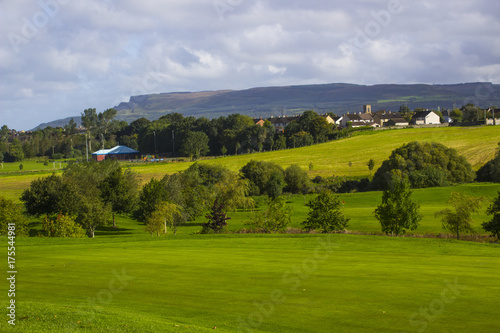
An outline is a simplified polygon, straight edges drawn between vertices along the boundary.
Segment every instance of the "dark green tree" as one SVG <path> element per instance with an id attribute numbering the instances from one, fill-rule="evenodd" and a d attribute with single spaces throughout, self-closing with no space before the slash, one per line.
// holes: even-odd
<path id="1" fill-rule="evenodd" d="M 271 174 L 268 181 L 266 182 L 265 189 L 265 193 L 271 198 L 276 198 L 282 195 L 283 189 L 285 182 L 283 173 L 279 171 L 275 171 L 271 173 Z"/>
<path id="2" fill-rule="evenodd" d="M 24 152 L 22 146 L 22 145 L 18 139 L 14 139 L 9 145 L 9 150 L 7 154 L 6 155 L 6 160 L 12 162 L 19 162 L 23 160 L 24 158 Z"/>
<path id="3" fill-rule="evenodd" d="M 154 178 L 151 178 L 149 182 L 144 185 L 140 193 L 137 206 L 137 210 L 135 211 L 134 216 L 137 220 L 145 222 L 149 216 L 153 213 L 162 201 L 166 201 L 167 196 L 167 192 L 164 180 L 161 181 Z"/>
<path id="4" fill-rule="evenodd" d="M 462 156 L 458 155 L 456 150 L 435 142 L 411 142 L 393 151 L 388 159 L 383 162 L 381 166 L 376 172 L 373 179 L 373 184 L 376 189 L 387 190 L 391 177 L 392 170 L 400 170 L 403 176 L 408 177 L 413 187 L 447 186 L 448 184 L 467 183 L 472 182 L 475 178 L 475 174 L 469 162 Z"/>
<path id="5" fill-rule="evenodd" d="M 496 151 L 495 157 L 489 161 L 477 171 L 477 181 L 486 182 L 491 182 L 500 183 L 500 142 L 499 146 Z"/>
<path id="6" fill-rule="evenodd" d="M 227 222 L 230 218 L 228 217 L 223 205 L 219 203 L 216 198 L 209 213 L 205 217 L 209 220 L 203 224 L 203 228 L 202 233 L 219 233 L 224 230 L 228 226 Z"/>
<path id="7" fill-rule="evenodd" d="M 307 230 L 321 229 L 324 234 L 332 231 L 343 230 L 348 226 L 349 218 L 346 218 L 341 210 L 343 204 L 338 196 L 328 191 L 323 191 L 307 202 L 306 205 L 309 209 L 307 220 L 302 223 L 302 226 Z"/>
<path id="8" fill-rule="evenodd" d="M 24 204 L 27 211 L 30 215 L 36 216 L 56 214 L 60 213 L 67 214 L 75 213 L 75 204 L 74 200 L 76 193 L 76 189 L 63 181 L 62 177 L 53 174 L 53 175 L 33 180 L 28 189 L 24 190 L 21 196 L 21 200 Z"/>
<path id="9" fill-rule="evenodd" d="M 209 140 L 208 136 L 203 132 L 188 132 L 185 137 L 182 144 L 181 151 L 184 155 L 189 157 L 195 160 L 202 156 L 206 155 L 209 151 L 209 145 L 208 147 Z"/>
<path id="10" fill-rule="evenodd" d="M 412 200 L 412 192 L 410 189 L 410 183 L 406 177 L 402 177 L 400 172 L 392 172 L 391 181 L 389 185 L 389 189 L 384 191 L 382 197 L 382 202 L 374 211 L 375 217 L 380 223 L 384 233 L 398 236 L 405 233 L 407 229 L 414 230 L 418 227 L 422 216 L 419 212 L 420 205 Z"/>
<path id="11" fill-rule="evenodd" d="M 250 186 L 249 195 L 256 196 L 267 194 L 269 195 L 268 190 L 272 190 L 273 194 L 270 196 L 274 196 L 281 191 L 284 184 L 284 171 L 282 167 L 273 162 L 258 161 L 252 160 L 241 169 L 242 176 L 250 181 L 249 186 Z M 281 189 L 278 187 L 281 183 Z"/>
<path id="12" fill-rule="evenodd" d="M 487 213 L 488 215 L 492 215 L 492 219 L 490 221 L 486 222 L 483 223 L 482 226 L 485 231 L 489 232 L 495 237 L 496 237 L 498 241 L 500 238 L 500 192 L 498 192 L 498 196 L 492 203 L 488 208 Z"/>
<path id="13" fill-rule="evenodd" d="M 372 171 L 373 170 L 375 165 L 375 161 L 372 159 L 370 159 L 367 163 L 367 165 L 369 169 L 370 173 L 370 177 L 371 177 Z"/>
<path id="14" fill-rule="evenodd" d="M 285 169 L 285 177 L 284 179 L 286 184 L 285 191 L 296 194 L 301 193 L 306 194 L 309 190 L 311 183 L 306 171 L 301 168 L 296 163 Z"/>
<path id="15" fill-rule="evenodd" d="M 124 172 L 118 162 L 113 161 L 115 166 L 109 174 L 99 185 L 99 188 L 101 192 L 101 196 L 105 203 L 111 204 L 113 224 L 116 228 L 115 213 L 123 214 L 126 213 L 132 213 L 135 209 L 135 205 L 137 204 L 138 190 L 138 185 L 137 174 L 127 168 Z"/>

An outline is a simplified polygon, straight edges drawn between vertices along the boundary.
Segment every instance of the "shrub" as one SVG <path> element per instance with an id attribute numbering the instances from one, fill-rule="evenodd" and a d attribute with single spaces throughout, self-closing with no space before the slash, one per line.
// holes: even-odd
<path id="1" fill-rule="evenodd" d="M 294 207 L 286 206 L 286 202 L 285 198 L 281 197 L 275 198 L 268 198 L 268 206 L 266 210 L 262 212 L 256 212 L 249 222 L 247 222 L 244 224 L 261 230 L 267 233 L 276 232 L 280 231 L 285 230 L 291 222 L 291 214 Z"/>
<path id="2" fill-rule="evenodd" d="M 392 170 L 400 170 L 403 177 L 409 177 L 412 187 L 426 187 L 447 185 L 449 183 L 467 183 L 472 182 L 475 178 L 475 173 L 469 163 L 463 156 L 459 156 L 456 150 L 434 142 L 411 142 L 393 151 L 388 159 L 383 162 L 381 166 L 374 175 L 373 186 L 376 189 L 384 190 L 388 188 L 390 182 Z"/>
<path id="3" fill-rule="evenodd" d="M 27 235 L 27 223 L 21 211 L 21 207 L 18 206 L 14 201 L 4 198 L 0 195 L 0 235 L 7 235 L 9 230 L 8 229 L 8 225 L 12 223 L 15 224 L 15 235 L 20 236 Z"/>
<path id="4" fill-rule="evenodd" d="M 340 211 L 343 205 L 338 195 L 336 195 L 328 191 L 322 191 L 317 196 L 307 202 L 306 206 L 309 207 L 308 219 L 301 224 L 307 230 L 321 229 L 323 233 L 345 229 L 348 224 L 349 218 L 345 218 L 344 214 Z"/>
<path id="5" fill-rule="evenodd" d="M 76 238 L 83 238 L 85 235 L 85 230 L 78 225 L 72 217 L 59 214 L 56 218 L 52 217 L 46 216 L 42 219 L 42 225 L 43 231 L 42 235 L 48 237 Z"/>

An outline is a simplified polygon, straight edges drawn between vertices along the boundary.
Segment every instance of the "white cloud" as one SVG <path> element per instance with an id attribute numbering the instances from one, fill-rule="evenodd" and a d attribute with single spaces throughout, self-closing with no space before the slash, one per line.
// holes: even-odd
<path id="1" fill-rule="evenodd" d="M 500 21 L 500 3 L 485 0 L 427 1 L 401 0 L 402 11 L 391 15 L 388 22 L 377 21 L 373 13 L 388 10 L 388 0 L 355 0 L 343 3 L 321 0 L 310 2 L 299 0 L 255 0 L 225 1 L 229 5 L 224 12 L 217 11 L 212 0 L 175 0 L 167 1 L 145 0 L 106 0 L 70 1 L 51 8 L 55 11 L 42 22 L 44 10 L 38 1 L 19 0 L 0 2 L 0 77 L 0 126 L 4 123 L 11 127 L 25 129 L 50 120 L 79 114 L 88 106 L 103 110 L 137 93 L 156 93 L 182 90 L 239 89 L 257 86 L 337 82 L 368 84 L 389 83 L 447 83 L 491 80 L 498 83 L 500 75 Z M 8 35 L 15 34 L 24 38 L 17 53 L 13 51 Z M 351 42 L 358 37 L 367 43 L 353 50 Z M 22 34 L 29 31 L 38 16 L 38 25 L 29 37 Z M 352 55 L 342 51 L 342 46 L 351 45 Z M 370 32 L 370 36 L 357 36 L 359 32 Z M 46 4 L 55 4 L 57 0 L 44 0 Z"/>

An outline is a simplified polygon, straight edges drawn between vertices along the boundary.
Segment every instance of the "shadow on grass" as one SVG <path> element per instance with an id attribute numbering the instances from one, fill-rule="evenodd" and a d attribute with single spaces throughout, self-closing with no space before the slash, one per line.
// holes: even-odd
<path id="1" fill-rule="evenodd" d="M 102 236 L 119 235 L 129 235 L 134 234 L 133 229 L 114 227 L 110 226 L 112 227 L 100 227 L 96 228 L 96 230 L 95 234 L 98 235 Z"/>

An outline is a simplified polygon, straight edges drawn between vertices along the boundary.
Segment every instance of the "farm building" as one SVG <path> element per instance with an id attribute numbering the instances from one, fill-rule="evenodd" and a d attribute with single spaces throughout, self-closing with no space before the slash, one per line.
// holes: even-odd
<path id="1" fill-rule="evenodd" d="M 135 150 L 128 147 L 119 145 L 111 149 L 102 149 L 93 153 L 92 154 L 94 160 L 98 161 L 102 161 L 108 158 L 120 160 L 126 160 L 139 158 L 140 152 Z"/>

